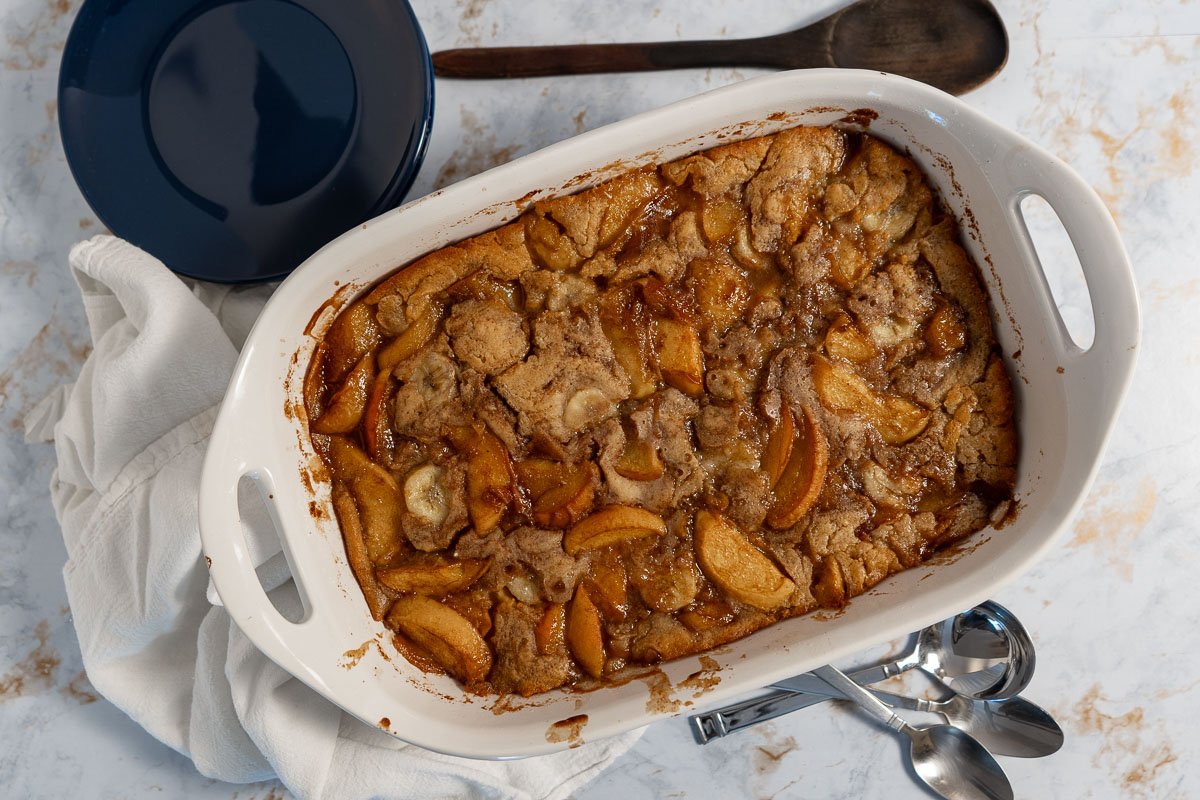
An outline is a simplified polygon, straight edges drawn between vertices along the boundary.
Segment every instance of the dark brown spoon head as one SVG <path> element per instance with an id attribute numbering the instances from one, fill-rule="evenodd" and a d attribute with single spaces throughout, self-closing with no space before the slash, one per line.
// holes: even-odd
<path id="1" fill-rule="evenodd" d="M 1004 25 L 995 8 L 986 0 L 957 0 L 942 2 L 923 0 L 860 0 L 816 25 L 828 25 L 830 66 L 875 70 L 903 75 L 957 95 L 977 87 L 998 73 L 1007 60 L 1008 42 Z"/>

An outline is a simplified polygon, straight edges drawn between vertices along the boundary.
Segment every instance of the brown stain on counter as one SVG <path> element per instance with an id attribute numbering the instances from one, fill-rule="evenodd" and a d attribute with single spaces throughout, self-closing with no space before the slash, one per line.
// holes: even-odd
<path id="1" fill-rule="evenodd" d="M 20 260 L 9 260 L 0 264 L 0 275 L 11 275 L 17 277 L 24 276 L 25 280 L 25 284 L 27 288 L 32 288 L 35 284 L 38 273 L 38 266 L 35 262 Z"/>
<path id="2" fill-rule="evenodd" d="M 1132 561 L 1126 557 L 1128 543 L 1137 538 L 1150 522 L 1157 504 L 1157 492 L 1154 480 L 1144 476 L 1129 499 L 1123 497 L 1118 484 L 1110 483 L 1096 487 L 1075 525 L 1075 535 L 1068 544 L 1069 548 L 1100 546 L 1109 559 L 1109 564 L 1127 581 L 1132 579 Z"/>
<path id="3" fill-rule="evenodd" d="M 99 698 L 89 681 L 85 671 L 80 671 L 62 690 L 63 694 L 73 699 L 81 705 L 87 705 L 96 702 Z"/>
<path id="4" fill-rule="evenodd" d="M 483 33 L 480 20 L 490 0 L 457 0 L 456 7 L 460 10 L 458 25 L 460 33 L 457 43 L 461 45 L 481 45 L 483 38 Z M 491 31 L 491 38 L 494 38 L 498 31 L 498 25 L 494 22 Z"/>
<path id="5" fill-rule="evenodd" d="M 70 332 L 56 314 L 41 327 L 23 349 L 16 353 L 0 373 L 0 406 L 7 407 L 7 401 L 15 400 L 18 394 L 24 394 L 23 402 L 14 404 L 10 428 L 19 429 L 26 414 L 45 394 L 50 388 L 26 386 L 25 382 L 38 377 L 51 376 L 62 380 L 52 382 L 56 384 L 72 378 L 91 351 L 91 344 L 78 344 L 72 341 Z"/>
<path id="6" fill-rule="evenodd" d="M 769 741 L 762 745 L 756 746 L 752 755 L 752 759 L 755 770 L 759 773 L 767 773 L 772 772 L 779 768 L 784 758 L 789 754 L 798 750 L 798 743 L 794 737 L 789 736 L 781 740 Z"/>
<path id="7" fill-rule="evenodd" d="M 30 71 L 44 69 L 50 65 L 51 55 L 62 51 L 65 40 L 65 30 L 60 34 L 56 29 L 59 23 L 76 9 L 82 0 L 50 0 L 28 28 L 18 33 L 7 32 L 4 58 L 0 63 L 3 68 L 16 71 Z"/>
<path id="8" fill-rule="evenodd" d="M 1085 162 L 1096 156 L 1099 164 L 1095 174 L 1087 176 L 1119 225 L 1122 215 L 1144 213 L 1144 196 L 1152 186 L 1192 174 L 1196 167 L 1195 143 L 1197 134 L 1195 103 L 1198 84 L 1183 72 L 1174 71 L 1181 78 L 1160 95 L 1153 89 L 1131 103 L 1114 104 L 1108 95 L 1109 88 L 1102 72 L 1085 77 L 1065 91 L 1055 40 L 1044 37 L 1039 27 L 1044 7 L 1033 9 L 1031 17 L 1020 23 L 1032 27 L 1035 58 L 1028 72 L 1035 104 L 1021 126 L 1040 133 L 1043 145 L 1069 162 Z M 1189 45 L 1193 51 L 1200 37 L 1151 35 L 1142 37 L 1113 37 L 1105 46 L 1118 48 L 1119 57 L 1136 71 L 1144 59 L 1151 59 L 1151 68 L 1158 68 L 1151 53 L 1158 50 L 1166 65 L 1184 62 Z"/>
<path id="9" fill-rule="evenodd" d="M 1167 796 L 1171 784 L 1162 771 L 1179 760 L 1155 716 L 1151 731 L 1143 706 L 1135 706 L 1120 714 L 1110 714 L 1100 709 L 1097 704 L 1111 702 L 1103 694 L 1099 684 L 1094 684 L 1076 703 L 1068 714 L 1064 715 L 1065 727 L 1072 727 L 1081 735 L 1099 735 L 1104 739 L 1092 759 L 1093 766 L 1108 770 L 1127 798 L 1154 798 Z M 1152 734 L 1158 741 L 1147 741 Z"/>
<path id="10" fill-rule="evenodd" d="M 50 627 L 47 620 L 41 620 L 34 628 L 33 634 L 37 642 L 36 646 L 31 650 L 0 678 L 0 702 L 24 695 L 31 689 L 36 688 L 51 689 L 61 660 L 60 655 L 50 643 Z"/>
<path id="11" fill-rule="evenodd" d="M 477 115 L 465 107 L 460 107 L 460 117 L 464 135 L 460 145 L 441 166 L 433 182 L 433 189 L 439 189 L 512 160 L 520 149 L 520 144 L 498 145 L 495 133 L 486 126 Z"/>

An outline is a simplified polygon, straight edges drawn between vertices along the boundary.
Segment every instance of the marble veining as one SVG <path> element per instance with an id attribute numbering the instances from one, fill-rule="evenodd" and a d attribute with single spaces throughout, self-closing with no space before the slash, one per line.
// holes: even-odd
<path id="1" fill-rule="evenodd" d="M 1056 715 L 1069 737 L 1063 751 L 1046 760 L 1001 759 L 1020 797 L 1156 798 L 1200 796 L 1200 777 L 1189 768 L 1200 756 L 1192 722 L 1200 713 L 1194 662 L 1200 654 L 1194 527 L 1200 512 L 1200 279 L 1200 179 L 1195 172 L 1200 151 L 1200 4 L 1183 0 L 1069 2 L 1065 0 L 996 0 L 1010 32 L 1011 57 L 1001 76 L 967 96 L 967 102 L 1061 156 L 1095 186 L 1118 222 L 1137 274 L 1146 324 L 1138 374 L 1091 493 L 1071 532 L 1034 568 L 995 597 L 1021 617 L 1036 639 L 1040 666 L 1027 695 Z M 203 778 L 186 759 L 152 739 L 94 692 L 83 672 L 60 577 L 65 554 L 47 495 L 53 450 L 24 444 L 21 418 L 52 387 L 70 380 L 89 350 L 83 312 L 64 261 L 70 244 L 101 229 L 70 178 L 58 138 L 55 97 L 58 58 L 79 0 L 0 0 L 0 795 L 7 797 L 187 797 L 280 800 L 288 794 L 278 782 L 239 787 Z M 855 713 L 827 703 L 700 748 L 692 744 L 683 719 L 654 724 L 635 748 L 579 793 L 581 798 L 927 798 L 903 773 L 901 743 Z M 714 70 L 493 82 L 439 82 L 433 143 L 411 198 L 590 128 L 758 73 L 752 70 Z M 750 0 L 631 0 L 621 3 L 417 0 L 414 4 L 432 48 L 475 45 L 749 36 L 780 31 L 818 18 L 841 3 L 805 0 L 784 4 Z M 1044 210 L 1030 217 L 1046 270 L 1073 331 L 1088 326 L 1087 299 L 1065 242 Z"/>

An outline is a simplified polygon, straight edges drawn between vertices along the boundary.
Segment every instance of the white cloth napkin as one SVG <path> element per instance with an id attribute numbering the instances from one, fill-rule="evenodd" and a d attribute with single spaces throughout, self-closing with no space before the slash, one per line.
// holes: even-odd
<path id="1" fill-rule="evenodd" d="M 483 762 L 440 755 L 401 742 L 346 715 L 258 652 L 221 607 L 209 603 L 197 523 L 197 488 L 207 440 L 240 347 L 272 287 L 233 287 L 184 282 L 147 253 L 111 236 L 98 236 L 73 248 L 69 260 L 81 290 L 94 347 L 75 384 L 62 387 L 31 412 L 25 427 L 30 440 L 54 441 L 58 463 L 50 490 L 69 556 L 63 575 L 87 673 L 95 688 L 162 742 L 190 757 L 204 775 L 233 783 L 278 778 L 302 798 L 567 797 L 633 744 L 639 732 L 523 761 Z M 273 597 L 299 609 L 294 584 L 275 568 Z"/>

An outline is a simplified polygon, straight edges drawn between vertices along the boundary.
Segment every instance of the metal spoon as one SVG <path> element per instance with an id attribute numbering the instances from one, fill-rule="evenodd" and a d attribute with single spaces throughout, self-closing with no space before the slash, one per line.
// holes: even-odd
<path id="1" fill-rule="evenodd" d="M 940 701 L 917 699 L 871 689 L 874 695 L 895 707 L 940 714 L 951 724 L 965 731 L 996 755 L 1030 758 L 1049 756 L 1060 749 L 1065 739 L 1063 731 L 1051 716 L 1039 706 L 1021 697 L 992 701 L 975 700 L 959 695 Z M 694 737 L 699 745 L 763 721 L 838 697 L 827 687 L 821 694 L 781 690 L 744 702 L 689 717 Z M 861 684 L 856 672 L 849 677 Z"/>
<path id="2" fill-rule="evenodd" d="M 980 691 L 988 698 L 1015 695 L 1027 686 L 1033 674 L 1035 659 L 1032 641 L 1019 621 L 999 604 L 987 601 L 974 608 L 919 632 L 914 650 L 895 662 L 857 671 L 851 676 L 858 684 L 873 684 L 913 668 L 922 668 L 952 690 L 962 689 Z M 689 722 L 697 743 L 702 744 L 746 727 L 828 699 L 830 693 L 824 681 L 807 673 L 773 684 L 782 691 L 689 717 Z"/>
<path id="3" fill-rule="evenodd" d="M 1020 697 L 989 701 L 973 699 L 957 693 L 942 701 L 916 698 L 870 689 L 872 694 L 892 707 L 939 714 L 951 724 L 965 731 L 996 755 L 1031 758 L 1048 756 L 1059 750 L 1065 739 L 1062 729 L 1047 712 L 1032 702 Z M 821 693 L 840 698 L 831 691 Z"/>
<path id="4" fill-rule="evenodd" d="M 1036 659 L 1033 643 L 1026 630 L 1012 613 L 993 601 L 985 601 L 976 607 L 920 631 L 914 649 L 896 661 L 856 673 L 856 680 L 863 684 L 873 684 L 914 668 L 919 668 L 954 692 L 974 699 L 993 700 L 1014 697 L 1027 687 L 1034 674 Z M 776 688 L 820 694 L 825 693 L 820 682 L 804 674 L 772 684 Z"/>
<path id="5" fill-rule="evenodd" d="M 983 84 L 1000 70 L 1007 60 L 1008 44 L 1003 20 L 988 0 L 860 0 L 806 27 L 776 35 L 749 39 L 643 43 L 456 49 L 433 53 L 434 73 L 442 77 L 475 78 L 500 78 L 673 69 L 692 67 L 761 67 L 787 69 L 822 67 L 858 68 L 890 72 L 918 80 L 957 95 Z"/>
<path id="6" fill-rule="evenodd" d="M 872 690 L 872 694 L 893 706 L 917 711 L 937 713 L 947 719 L 949 723 L 969 734 L 995 755 L 1029 758 L 1049 756 L 1061 749 L 1065 738 L 1062 729 L 1046 711 L 1030 701 L 1020 697 L 990 701 L 974 700 L 959 694 L 940 701 L 913 698 Z"/>
<path id="7" fill-rule="evenodd" d="M 948 800 L 1013 800 L 1013 790 L 1001 767 L 981 744 L 960 729 L 944 724 L 921 727 L 909 725 L 886 705 L 833 666 L 824 666 L 812 671 L 815 675 L 888 726 L 911 739 L 910 757 L 914 771 L 929 787 Z"/>

